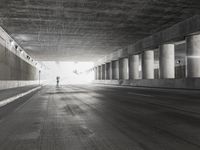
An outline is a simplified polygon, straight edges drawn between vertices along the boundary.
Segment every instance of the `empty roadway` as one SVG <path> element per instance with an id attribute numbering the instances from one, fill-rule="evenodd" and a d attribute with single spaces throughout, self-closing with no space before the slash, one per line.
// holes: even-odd
<path id="1" fill-rule="evenodd" d="M 164 89 L 153 89 L 103 86 L 95 85 L 68 85 L 57 88 L 54 86 L 46 86 L 30 98 L 15 105 L 10 104 L 0 109 L 0 111 L 6 107 L 7 115 L 0 115 L 0 150 L 200 150 L 200 99 L 199 91 L 174 90 Z"/>

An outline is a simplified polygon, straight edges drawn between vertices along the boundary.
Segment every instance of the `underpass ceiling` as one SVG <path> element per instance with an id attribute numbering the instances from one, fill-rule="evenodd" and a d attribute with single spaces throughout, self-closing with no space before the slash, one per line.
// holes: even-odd
<path id="1" fill-rule="evenodd" d="M 93 61 L 120 48 L 122 48 L 156 32 L 171 26 L 176 23 L 186 19 L 192 16 L 200 13 L 200 0 L 118 0 L 0 0 L 0 24 L 25 50 L 33 57 L 37 60 L 44 60 L 87 61 Z"/>

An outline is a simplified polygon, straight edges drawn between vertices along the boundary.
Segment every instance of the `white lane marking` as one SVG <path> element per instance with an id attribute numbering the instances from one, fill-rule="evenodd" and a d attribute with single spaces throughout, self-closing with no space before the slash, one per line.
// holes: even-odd
<path id="1" fill-rule="evenodd" d="M 128 94 L 133 95 L 144 96 L 149 97 L 153 97 L 155 96 L 144 94 L 135 93 L 131 92 L 128 92 Z"/>
<path id="2" fill-rule="evenodd" d="M 38 87 L 37 87 L 33 89 L 23 93 L 18 94 L 12 97 L 5 99 L 1 101 L 0 102 L 0 107 L 7 105 L 7 104 L 12 102 L 22 97 L 35 91 L 41 88 L 41 86 L 40 86 Z"/>

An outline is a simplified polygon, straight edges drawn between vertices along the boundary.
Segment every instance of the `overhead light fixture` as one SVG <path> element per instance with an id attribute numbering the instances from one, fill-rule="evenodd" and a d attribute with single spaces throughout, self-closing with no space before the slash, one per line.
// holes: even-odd
<path id="1" fill-rule="evenodd" d="M 16 44 L 15 43 L 13 40 L 10 40 L 10 43 L 12 47 Z"/>
<path id="2" fill-rule="evenodd" d="M 20 53 L 23 54 L 23 50 L 20 49 Z"/>
<path id="3" fill-rule="evenodd" d="M 18 49 L 18 45 L 15 45 L 15 49 L 17 50 Z"/>
<path id="4" fill-rule="evenodd" d="M 31 60 L 30 59 L 30 56 L 27 55 L 27 59 Z"/>

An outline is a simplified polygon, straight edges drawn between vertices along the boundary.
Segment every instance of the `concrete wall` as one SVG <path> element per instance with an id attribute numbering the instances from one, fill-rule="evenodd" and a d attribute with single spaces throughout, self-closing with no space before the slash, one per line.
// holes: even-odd
<path id="1" fill-rule="evenodd" d="M 13 45 L 11 41 L 13 41 L 9 36 L 4 30 L 0 28 L 0 76 L 0 89 L 14 88 L 17 87 L 31 85 L 39 84 L 38 77 L 39 79 L 39 69 L 34 65 L 33 64 L 35 63 L 33 59 L 30 58 L 25 52 L 20 49 L 19 48 L 17 44 Z M 28 57 L 26 61 L 26 59 L 27 55 Z"/>
<path id="2" fill-rule="evenodd" d="M 142 87 L 165 88 L 169 88 L 186 89 L 200 89 L 200 79 L 196 78 L 189 78 L 187 79 L 148 79 L 130 80 L 110 80 L 94 81 L 94 83 L 98 84 L 102 84 L 119 85 L 127 86 Z"/>
<path id="3" fill-rule="evenodd" d="M 19 87 L 33 85 L 39 85 L 39 81 L 37 80 L 32 80 L 34 81 L 28 80 L 30 81 L 25 80 L 27 81 L 17 80 L 18 81 L 14 80 L 1 80 L 0 83 L 0 90 L 6 89 Z"/>
<path id="4" fill-rule="evenodd" d="M 39 72 L 37 68 L 29 64 L 14 54 L 10 51 L 4 46 L 1 43 L 0 45 L 0 80 L 37 80 L 39 75 L 38 74 Z"/>

